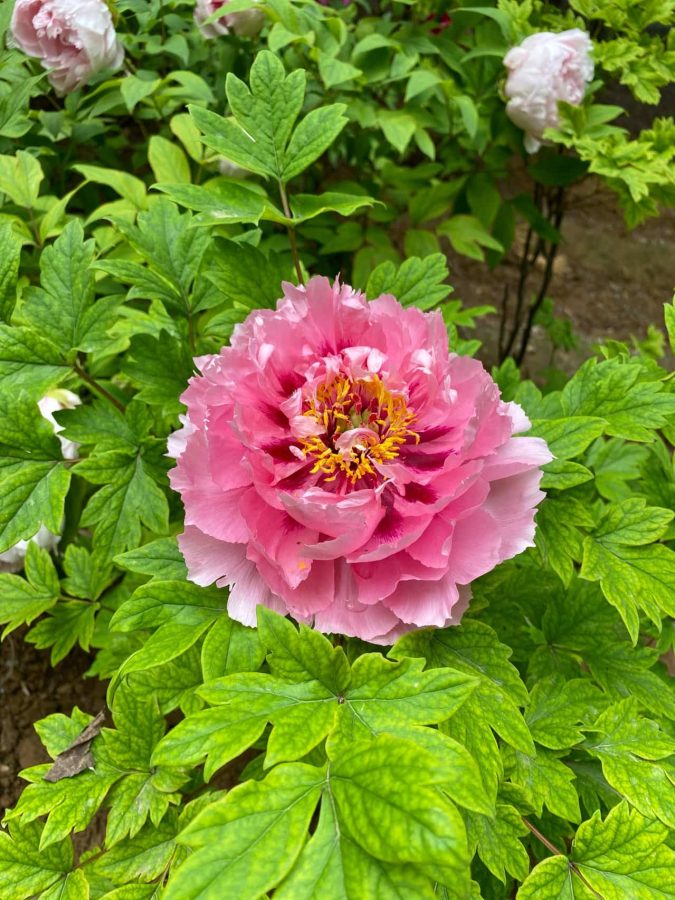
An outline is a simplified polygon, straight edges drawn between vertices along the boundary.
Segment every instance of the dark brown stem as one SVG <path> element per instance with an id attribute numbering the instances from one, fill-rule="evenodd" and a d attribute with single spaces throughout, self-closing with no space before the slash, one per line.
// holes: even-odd
<path id="1" fill-rule="evenodd" d="M 530 831 L 553 855 L 564 857 L 573 873 L 579 878 L 592 894 L 600 900 L 604 900 L 601 894 L 594 889 L 574 862 L 573 862 L 547 838 L 526 818 L 522 816 L 522 821 Z"/>
<path id="2" fill-rule="evenodd" d="M 298 252 L 295 230 L 290 224 L 287 227 L 291 248 L 291 252 L 299 284 L 304 286 L 304 280 Z M 287 219 L 292 219 L 292 216 L 285 187 L 283 183 L 279 180 L 279 189 L 283 212 Z"/>
<path id="3" fill-rule="evenodd" d="M 104 398 L 114 406 L 121 412 L 124 413 L 125 409 L 123 404 L 112 394 L 105 388 L 101 385 L 76 361 L 73 365 L 73 369 L 80 379 L 86 383 L 91 389 L 95 393 Z"/>

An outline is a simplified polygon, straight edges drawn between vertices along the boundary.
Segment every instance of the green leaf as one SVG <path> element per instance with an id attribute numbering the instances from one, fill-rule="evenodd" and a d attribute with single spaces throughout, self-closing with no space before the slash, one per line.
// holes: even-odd
<path id="1" fill-rule="evenodd" d="M 22 245 L 22 241 L 13 229 L 9 223 L 0 224 L 0 321 L 9 322 L 16 302 L 16 289 Z"/>
<path id="2" fill-rule="evenodd" d="M 40 895 L 40 900 L 89 900 L 90 894 L 90 887 L 85 875 L 81 869 L 75 869 L 67 874 L 63 882 L 50 886 L 52 887 Z"/>
<path id="3" fill-rule="evenodd" d="M 84 241 L 84 233 L 80 220 L 71 220 L 53 244 L 44 249 L 40 258 L 41 287 L 27 290 L 25 303 L 22 312 L 24 317 L 65 356 L 72 349 L 88 349 L 87 339 L 89 331 L 95 327 L 100 314 L 98 304 L 94 307 L 94 285 L 93 274 L 90 268 L 94 253 L 94 240 Z"/>
<path id="4" fill-rule="evenodd" d="M 666 531 L 675 514 L 672 510 L 647 506 L 643 498 L 634 498 L 610 506 L 606 511 L 598 527 L 594 532 L 594 538 L 602 544 L 640 546 L 659 540 Z"/>
<path id="5" fill-rule="evenodd" d="M 538 749 L 535 756 L 530 756 L 508 749 L 505 761 L 511 781 L 524 789 L 528 801 L 532 806 L 537 816 L 541 817 L 544 805 L 551 813 L 569 821 L 578 822 L 581 818 L 577 792 L 572 783 L 575 777 L 573 771 L 565 765 L 550 751 Z"/>
<path id="6" fill-rule="evenodd" d="M 0 511 L 0 552 L 3 552 L 20 541 L 32 537 L 43 524 L 54 534 L 58 534 L 61 528 L 65 499 L 70 483 L 70 471 L 63 464 L 37 461 L 33 463 L 26 462 L 6 476 L 1 478 L 0 485 L 3 501 Z"/>
<path id="7" fill-rule="evenodd" d="M 265 650 L 260 641 L 257 630 L 243 625 L 223 615 L 214 624 L 208 633 L 202 646 L 202 667 L 205 681 L 240 672 L 253 672 L 259 669 L 265 657 Z"/>
<path id="8" fill-rule="evenodd" d="M 437 232 L 447 237 L 455 251 L 460 254 L 480 261 L 484 261 L 484 248 L 502 252 L 505 248 L 490 234 L 475 216 L 463 215 L 454 215 L 438 226 Z"/>
<path id="9" fill-rule="evenodd" d="M 289 263 L 278 255 L 272 253 L 267 256 L 259 249 L 249 245 L 225 240 L 216 242 L 210 268 L 205 274 L 215 284 L 226 299 L 241 310 L 241 319 L 251 309 L 265 307 L 273 308 L 281 295 L 281 281 L 290 279 L 291 272 Z"/>
<path id="10" fill-rule="evenodd" d="M 561 394 L 561 402 L 567 415 L 596 416 L 607 420 L 606 433 L 615 436 L 636 441 L 652 441 L 655 437 L 655 431 L 667 424 L 668 418 L 675 414 L 675 395 L 665 393 L 661 382 L 639 380 L 644 371 L 641 362 L 624 362 L 617 357 L 599 363 L 594 359 L 588 360 L 566 385 Z"/>
<path id="11" fill-rule="evenodd" d="M 377 123 L 381 128 L 387 140 L 400 154 L 404 153 L 417 129 L 418 123 L 414 116 L 402 110 L 394 110 L 382 109 L 377 114 Z"/>
<path id="12" fill-rule="evenodd" d="M 637 641 L 640 626 L 638 611 L 643 610 L 655 623 L 660 624 L 662 612 L 675 616 L 675 552 L 660 543 L 642 547 L 636 547 L 588 536 L 584 541 L 581 577 L 590 581 L 598 581 L 607 600 L 617 608 L 634 642 Z"/>
<path id="13" fill-rule="evenodd" d="M 579 456 L 593 441 L 604 433 L 605 423 L 603 419 L 581 416 L 576 416 L 571 418 L 536 420 L 532 421 L 531 433 L 542 438 L 546 441 L 551 452 L 556 460 L 566 460 Z"/>
<path id="14" fill-rule="evenodd" d="M 284 155 L 284 164 L 280 177 L 282 181 L 287 182 L 305 170 L 328 149 L 349 121 L 344 114 L 347 108 L 346 104 L 336 103 L 312 110 L 300 122 L 294 131 Z"/>
<path id="15" fill-rule="evenodd" d="M 634 900 L 655 900 L 671 896 L 675 891 L 675 854 L 666 844 L 668 832 L 661 824 L 644 817 L 624 802 L 613 808 L 603 822 L 599 811 L 595 812 L 592 818 L 581 825 L 574 840 L 570 857 L 560 856 L 546 859 L 534 868 L 518 891 L 518 900 L 543 900 L 549 898 L 564 900 L 587 900 L 600 896 L 609 900 Z"/>
<path id="16" fill-rule="evenodd" d="M 155 540 L 116 556 L 113 561 L 118 566 L 128 571 L 147 576 L 160 580 L 180 580 L 186 578 L 187 572 L 183 558 L 174 536 Z"/>
<path id="17" fill-rule="evenodd" d="M 59 582 L 48 554 L 34 543 L 29 543 L 26 555 L 26 573 L 28 580 L 12 574 L 0 574 L 0 621 L 7 626 L 3 633 L 3 638 L 22 624 L 30 624 L 34 619 L 54 606 L 59 596 Z M 48 577 L 38 577 L 37 562 L 49 572 Z"/>
<path id="18" fill-rule="evenodd" d="M 295 194 L 290 198 L 290 205 L 293 216 L 293 221 L 297 224 L 307 221 L 326 212 L 336 212 L 343 216 L 349 216 L 358 210 L 375 205 L 378 201 L 366 195 L 351 194 L 335 192 L 327 192 L 317 195 Z"/>
<path id="19" fill-rule="evenodd" d="M 152 135 L 148 143 L 148 159 L 154 175 L 157 182 L 172 182 L 189 184 L 191 180 L 191 175 L 189 163 L 185 154 L 178 144 L 158 135 Z"/>
<path id="20" fill-rule="evenodd" d="M 512 805 L 498 802 L 495 816 L 491 817 L 470 813 L 466 813 L 469 846 L 477 849 L 479 857 L 494 876 L 505 884 L 507 874 L 521 881 L 526 877 L 530 864 L 528 855 L 520 838 L 528 832 L 519 813 Z"/>
<path id="21" fill-rule="evenodd" d="M 201 214 L 194 218 L 194 225 L 207 225 L 243 223 L 258 224 L 269 205 L 264 194 L 256 188 L 223 178 L 216 178 L 204 186 L 169 183 L 157 184 L 155 188 L 161 191 L 176 203 Z M 278 213 L 279 217 L 283 218 L 282 214 Z"/>
<path id="22" fill-rule="evenodd" d="M 454 668 L 479 678 L 479 684 L 470 702 L 472 708 L 479 708 L 496 732 L 515 748 L 531 755 L 534 751 L 534 745 L 518 707 L 527 703 L 528 695 L 516 669 L 508 661 L 511 651 L 499 642 L 494 631 L 482 623 L 466 619 L 460 626 L 442 630 L 428 630 L 413 632 L 401 638 L 394 646 L 390 654 L 396 658 L 406 655 L 419 656 L 426 659 L 428 665 Z"/>
<path id="23" fill-rule="evenodd" d="M 365 851 L 341 829 L 329 794 L 324 794 L 317 829 L 305 846 L 296 864 L 286 879 L 275 892 L 275 900 L 319 900 L 326 897 L 332 900 L 356 900 L 361 897 L 376 897 L 380 900 L 429 900 L 433 894 L 430 880 L 413 866 L 382 862 Z"/>
<path id="24" fill-rule="evenodd" d="M 540 486 L 545 489 L 567 490 L 592 480 L 594 475 L 589 469 L 580 464 L 566 460 L 554 460 L 543 467 L 543 477 Z"/>
<path id="25" fill-rule="evenodd" d="M 29 784 L 22 793 L 20 805 L 7 812 L 5 818 L 9 820 L 19 818 L 22 823 L 31 822 L 42 816 L 48 816 L 39 841 L 39 847 L 41 851 L 66 839 L 71 832 L 81 832 L 87 827 L 102 804 L 117 775 L 104 775 L 88 770 L 72 777 L 53 782 L 43 780 L 45 772 L 50 767 L 46 765 L 24 771 L 25 776 L 35 779 L 34 783 Z"/>
<path id="26" fill-rule="evenodd" d="M 637 704 L 633 699 L 614 704 L 606 710 L 588 730 L 599 733 L 601 737 L 589 739 L 586 746 L 590 754 L 600 759 L 604 776 L 610 785 L 644 815 L 650 818 L 658 818 L 671 828 L 675 827 L 675 785 L 670 777 L 669 763 L 660 763 L 675 752 L 675 741 L 659 729 L 656 722 L 637 716 Z"/>
<path id="27" fill-rule="evenodd" d="M 30 210 L 34 208 L 38 199 L 40 187 L 44 174 L 39 161 L 29 152 L 22 150 L 18 150 L 15 156 L 0 155 L 0 192 L 5 194 L 18 206 Z"/>
<path id="28" fill-rule="evenodd" d="M 389 261 L 379 264 L 370 275 L 366 291 L 369 299 L 373 299 L 383 294 L 393 294 L 403 306 L 413 305 L 425 310 L 438 306 L 453 290 L 446 282 L 448 275 L 447 263 L 444 254 L 436 253 L 422 259 L 415 257 L 408 259 L 398 267 Z"/>
<path id="29" fill-rule="evenodd" d="M 279 883 L 290 870 L 300 851 L 325 778 L 324 771 L 299 763 L 276 767 L 263 782 L 251 781 L 236 787 L 223 799 L 207 807 L 178 838 L 196 850 L 187 861 L 174 872 L 167 889 L 166 900 L 190 900 L 194 898 L 236 896 L 242 900 L 254 900 Z"/>
<path id="30" fill-rule="evenodd" d="M 570 748 L 584 740 L 580 724 L 595 718 L 606 702 L 599 690 L 588 679 L 574 679 L 567 681 L 557 675 L 537 681 L 532 691 L 525 718 L 535 741 L 545 747 L 552 749 L 561 749 Z"/>
<path id="31" fill-rule="evenodd" d="M 136 335 L 132 338 L 130 348 L 122 370 L 140 389 L 135 397 L 151 405 L 160 405 L 171 411 L 182 409 L 179 398 L 185 389 L 188 381 L 194 372 L 194 367 L 191 355 L 186 345 L 174 339 L 163 331 L 158 338 L 146 334 Z"/>
<path id="32" fill-rule="evenodd" d="M 369 742 L 356 742 L 330 762 L 330 789 L 334 798 L 339 818 L 345 824 L 349 834 L 367 852 L 379 859 L 395 864 L 415 863 L 441 883 L 452 885 L 459 893 L 464 886 L 468 887 L 468 860 L 464 825 L 455 808 L 435 787 L 441 778 L 434 756 L 410 741 L 389 735 L 381 735 Z"/>
<path id="33" fill-rule="evenodd" d="M 166 623 L 196 625 L 217 619 L 224 609 L 227 601 L 227 592 L 217 588 L 203 588 L 189 582 L 181 581 L 162 581 L 156 580 L 143 585 L 136 590 L 129 600 L 122 604 L 111 619 L 110 627 L 114 630 L 126 632 L 142 629 L 156 628 Z"/>
<path id="34" fill-rule="evenodd" d="M 126 839 L 107 849 L 105 853 L 84 864 L 86 873 L 92 872 L 116 884 L 125 884 L 133 879 L 141 882 L 152 881 L 159 878 L 166 870 L 171 860 L 175 858 L 177 849 L 176 838 L 178 831 L 177 816 L 170 811 L 156 827 L 149 823 L 131 839 Z"/>
<path id="35" fill-rule="evenodd" d="M 41 849 L 40 840 L 42 829 L 41 823 L 32 822 L 22 825 L 14 823 L 9 832 L 4 830 L 0 831 L 0 866 L 3 876 L 3 892 L 5 900 L 23 900 L 63 882 L 73 867 L 73 848 L 69 839 Z"/>
<path id="36" fill-rule="evenodd" d="M 10 327 L 0 323 L 0 385 L 4 390 L 8 383 L 14 391 L 24 387 L 34 395 L 40 395 L 60 382 L 69 371 L 57 347 L 50 341 L 42 337 L 37 331 L 27 327 Z"/>
<path id="37" fill-rule="evenodd" d="M 669 303 L 664 305 L 664 315 L 666 327 L 668 335 L 671 352 L 675 353 L 675 298 Z"/>
<path id="38" fill-rule="evenodd" d="M 52 648 L 50 658 L 51 664 L 55 665 L 68 654 L 77 642 L 84 650 L 88 650 L 92 638 L 98 604 L 74 600 L 65 600 L 50 609 L 49 614 L 34 626 L 26 637 L 27 642 L 34 644 L 38 649 Z"/>
<path id="39" fill-rule="evenodd" d="M 131 203 L 139 211 L 146 208 L 147 201 L 145 184 L 138 178 L 128 173 L 91 165 L 78 164 L 73 166 L 74 170 L 81 174 L 87 181 L 108 186 L 120 196 Z"/>
<path id="40" fill-rule="evenodd" d="M 77 464 L 76 473 L 93 483 L 104 485 L 89 500 L 82 516 L 82 524 L 95 527 L 95 551 L 99 560 L 108 561 L 121 552 L 140 543 L 142 522 L 152 531 L 160 533 L 167 530 L 168 506 L 165 494 L 148 474 L 140 456 L 133 457 L 122 451 L 110 450 Z"/>

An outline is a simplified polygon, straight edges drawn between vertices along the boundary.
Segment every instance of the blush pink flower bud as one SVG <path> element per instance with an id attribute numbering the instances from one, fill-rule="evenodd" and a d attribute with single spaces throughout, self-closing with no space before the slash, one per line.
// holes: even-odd
<path id="1" fill-rule="evenodd" d="M 505 91 L 508 101 L 506 109 L 509 118 L 525 132 L 525 149 L 532 154 L 541 146 L 544 129 L 559 125 L 558 103 L 562 101 L 578 106 L 583 100 L 587 83 L 593 79 L 594 65 L 591 55 L 592 45 L 589 35 L 577 28 L 560 33 L 542 32 L 529 36 L 505 55 L 504 64 L 508 70 Z"/>
<path id="2" fill-rule="evenodd" d="M 79 445 L 72 441 L 60 437 L 59 432 L 63 431 L 63 426 L 59 425 L 54 418 L 54 412 L 65 409 L 72 409 L 81 404 L 80 398 L 71 391 L 63 389 L 56 389 L 46 394 L 38 403 L 41 414 L 51 425 L 61 444 L 63 458 L 68 459 L 76 459 Z M 18 572 L 22 568 L 29 543 L 34 542 L 40 547 L 51 551 L 55 549 L 61 537 L 52 533 L 43 525 L 32 538 L 20 541 L 6 551 L 0 554 L 0 572 Z"/>
<path id="3" fill-rule="evenodd" d="M 123 64 L 124 51 L 117 38 L 108 6 L 101 0 L 16 0 L 11 23 L 12 41 L 28 55 L 40 59 L 44 68 L 49 70 L 49 80 L 59 94 L 64 94 L 81 88 L 93 74 L 105 69 L 115 70 Z"/>
<path id="4" fill-rule="evenodd" d="M 519 406 L 501 401 L 499 389 L 478 361 L 450 353 L 442 314 L 403 307 L 389 294 L 370 301 L 350 287 L 315 276 L 304 288 L 286 284 L 276 310 L 256 310 L 234 329 L 230 346 L 195 361 L 201 374 L 192 378 L 182 398 L 188 410 L 181 429 L 171 436 L 168 453 L 178 460 L 170 475 L 172 487 L 181 493 L 185 509 L 185 530 L 179 540 L 192 582 L 230 587 L 228 614 L 246 625 L 255 625 L 258 603 L 324 631 L 342 633 L 385 644 L 415 627 L 456 625 L 468 603 L 470 582 L 533 544 L 535 508 L 542 498 L 540 466 L 552 459 L 545 442 L 537 438 L 512 436 L 530 425 Z"/>
<path id="5" fill-rule="evenodd" d="M 229 0 L 197 0 L 194 15 L 195 21 L 204 37 L 209 39 L 228 34 L 230 30 L 239 36 L 248 37 L 255 36 L 261 29 L 265 20 L 265 15 L 261 10 L 253 8 L 232 13 L 224 12 Z M 205 21 L 221 9 L 223 9 L 223 15 L 214 21 L 210 22 Z"/>

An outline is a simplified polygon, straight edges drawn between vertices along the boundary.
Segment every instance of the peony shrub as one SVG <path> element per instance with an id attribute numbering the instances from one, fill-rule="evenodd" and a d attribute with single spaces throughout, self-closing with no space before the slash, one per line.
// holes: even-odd
<path id="1" fill-rule="evenodd" d="M 229 615 L 246 625 L 255 625 L 258 603 L 325 631 L 350 635 L 387 645 L 413 627 L 456 625 L 467 606 L 469 583 L 533 544 L 535 507 L 543 497 L 540 466 L 552 459 L 542 439 L 512 436 L 531 427 L 518 404 L 501 402 L 498 389 L 478 361 L 449 354 L 446 330 L 440 314 L 404 308 L 387 294 L 370 301 L 349 286 L 315 276 L 304 288 L 287 284 L 275 311 L 255 311 L 234 330 L 230 347 L 195 361 L 200 371 L 181 399 L 188 409 L 183 428 L 169 439 L 170 454 L 178 460 L 170 481 L 181 494 L 186 512 L 186 529 L 179 541 L 191 581 L 230 587 Z"/>

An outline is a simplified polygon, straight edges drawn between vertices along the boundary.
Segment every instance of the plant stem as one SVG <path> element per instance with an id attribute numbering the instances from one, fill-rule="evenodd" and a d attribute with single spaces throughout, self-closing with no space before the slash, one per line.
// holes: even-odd
<path id="1" fill-rule="evenodd" d="M 111 393 L 101 385 L 76 361 L 73 365 L 73 369 L 80 379 L 86 383 L 90 387 L 92 391 L 104 398 L 114 406 L 121 412 L 124 413 L 125 409 L 123 404 Z"/>
<path id="2" fill-rule="evenodd" d="M 299 284 L 304 286 L 304 280 L 298 252 L 295 230 L 290 224 L 287 227 L 291 248 L 291 252 Z M 279 182 L 279 188 L 282 207 L 284 214 L 288 220 L 292 218 L 285 186 L 280 180 Z"/>
<path id="3" fill-rule="evenodd" d="M 571 870 L 583 883 L 594 896 L 603 900 L 602 895 L 595 890 L 580 870 L 576 864 L 572 861 L 563 853 L 550 841 L 526 818 L 522 816 L 522 821 L 530 831 L 554 856 L 561 856 L 565 858 Z"/>

